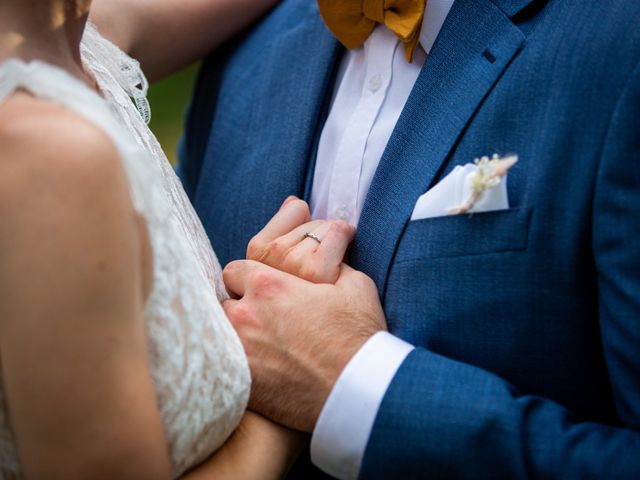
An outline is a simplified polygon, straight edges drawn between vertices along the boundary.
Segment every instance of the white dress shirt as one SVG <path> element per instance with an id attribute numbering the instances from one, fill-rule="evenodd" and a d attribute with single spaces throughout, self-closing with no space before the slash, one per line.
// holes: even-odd
<path id="1" fill-rule="evenodd" d="M 416 50 L 413 63 L 407 63 L 402 42 L 384 26 L 378 26 L 362 47 L 347 52 L 341 64 L 329 114 L 321 135 L 311 196 L 312 217 L 323 219 L 342 219 L 356 226 L 373 177 L 392 133 L 429 53 L 455 0 L 428 0 L 420 37 L 420 45 Z M 370 339 L 354 357 L 342 373 L 323 408 L 312 436 L 311 454 L 314 464 L 329 474 L 342 480 L 357 478 L 368 441 L 381 402 L 398 369 L 414 347 L 388 333 L 379 333 Z"/>

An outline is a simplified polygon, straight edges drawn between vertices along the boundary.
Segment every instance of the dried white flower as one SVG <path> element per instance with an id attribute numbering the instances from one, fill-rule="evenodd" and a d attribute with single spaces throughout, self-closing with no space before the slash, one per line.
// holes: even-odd
<path id="1" fill-rule="evenodd" d="M 482 197 L 486 191 L 499 185 L 503 178 L 507 173 L 509 169 L 517 163 L 518 159 L 517 154 L 503 158 L 496 154 L 490 159 L 487 155 L 474 161 L 477 167 L 477 171 L 473 175 L 471 182 L 472 190 L 468 199 L 461 205 L 446 210 L 449 214 L 456 215 L 467 213 L 471 210 Z"/>

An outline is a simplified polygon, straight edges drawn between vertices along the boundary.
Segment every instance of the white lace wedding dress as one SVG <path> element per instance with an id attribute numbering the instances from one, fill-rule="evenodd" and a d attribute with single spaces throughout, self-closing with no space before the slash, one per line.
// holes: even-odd
<path id="1" fill-rule="evenodd" d="M 19 88 L 38 97 L 61 105 L 93 122 L 107 133 L 119 150 L 130 185 L 130 191 L 135 208 L 146 220 L 153 250 L 154 284 L 145 312 L 151 366 L 175 477 L 201 462 L 222 445 L 239 423 L 247 402 L 250 386 L 248 365 L 240 342 L 225 316 L 220 304 L 225 295 L 220 266 L 212 250 L 203 228 L 159 144 L 147 126 L 149 108 L 146 98 L 147 82 L 137 63 L 100 35 L 93 26 L 88 25 L 82 43 L 82 54 L 86 68 L 95 76 L 103 97 L 61 69 L 41 62 L 26 63 L 12 59 L 0 66 L 0 103 Z M 0 383 L 0 478 L 20 478 L 20 470 L 5 397 Z"/>

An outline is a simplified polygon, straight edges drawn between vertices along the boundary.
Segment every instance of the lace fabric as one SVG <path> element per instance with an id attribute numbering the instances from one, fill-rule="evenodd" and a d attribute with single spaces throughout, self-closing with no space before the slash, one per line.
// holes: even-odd
<path id="1" fill-rule="evenodd" d="M 221 446 L 237 426 L 246 407 L 250 386 L 248 365 L 239 339 L 225 316 L 220 303 L 227 295 L 222 281 L 221 268 L 203 228 L 179 180 L 156 139 L 147 126 L 150 111 L 146 96 L 148 85 L 138 63 L 101 36 L 94 26 L 88 24 L 81 47 L 85 67 L 93 73 L 104 98 L 59 68 L 37 61 L 27 64 L 18 60 L 10 60 L 0 66 L 0 102 L 17 89 L 24 89 L 36 96 L 66 107 L 102 128 L 113 141 L 120 153 L 127 176 L 134 206 L 146 221 L 153 253 L 153 289 L 145 309 L 150 361 L 175 477 L 201 462 Z M 21 478 L 3 390 L 0 385 L 0 470 L 3 478 Z"/>

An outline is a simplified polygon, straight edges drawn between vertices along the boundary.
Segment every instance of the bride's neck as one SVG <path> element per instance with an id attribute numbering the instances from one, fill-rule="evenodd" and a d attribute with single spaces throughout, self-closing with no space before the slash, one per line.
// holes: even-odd
<path id="1" fill-rule="evenodd" d="M 0 3 L 0 62 L 9 58 L 19 58 L 25 61 L 40 60 L 56 65 L 81 78 L 85 79 L 80 53 L 80 43 L 88 16 L 90 0 L 5 0 Z"/>

